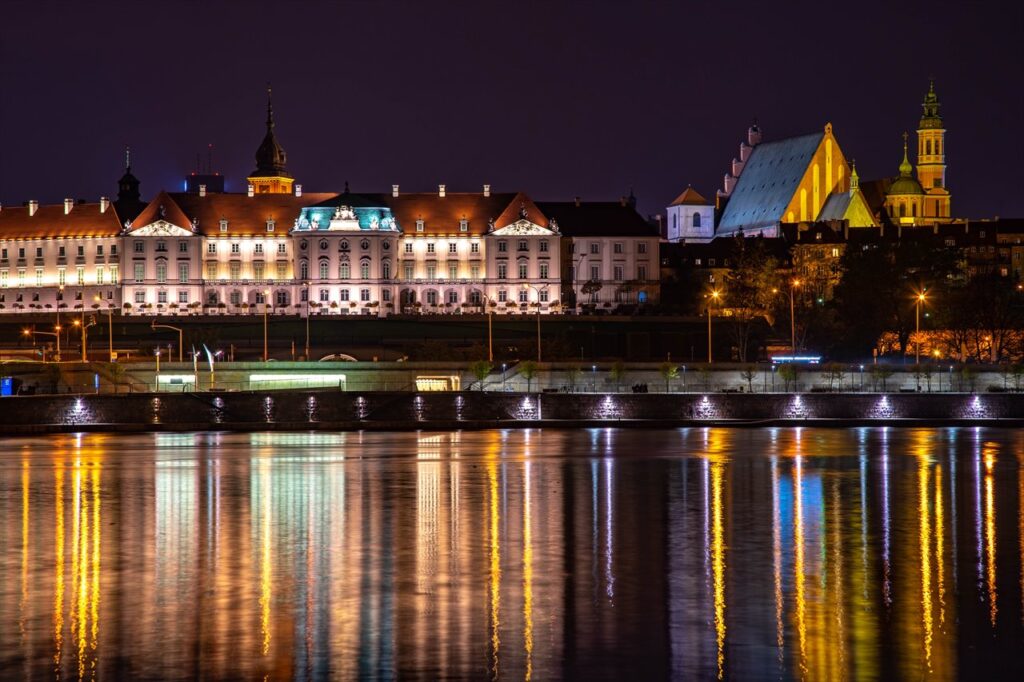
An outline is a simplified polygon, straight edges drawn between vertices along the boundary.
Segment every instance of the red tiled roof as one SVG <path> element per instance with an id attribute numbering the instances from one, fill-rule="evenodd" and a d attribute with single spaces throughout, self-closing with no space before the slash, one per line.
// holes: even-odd
<path id="1" fill-rule="evenodd" d="M 499 229 L 508 225 L 512 224 L 521 219 L 522 211 L 526 211 L 526 219 L 532 223 L 541 227 L 547 228 L 549 224 L 548 218 L 544 214 L 528 196 L 521 192 L 518 192 L 511 202 L 495 221 L 495 228 Z"/>
<path id="2" fill-rule="evenodd" d="M 154 199 L 150 201 L 138 216 L 131 222 L 131 230 L 135 230 L 152 224 L 158 221 L 162 220 L 187 230 L 191 230 L 192 223 L 179 206 L 165 191 L 161 191 Z"/>
<path id="3" fill-rule="evenodd" d="M 208 236 L 243 236 L 266 235 L 266 221 L 271 218 L 276 223 L 275 234 L 286 235 L 291 230 L 303 207 L 312 206 L 338 196 L 336 193 L 306 193 L 298 197 L 293 194 L 257 194 L 251 197 L 246 194 L 208 194 L 204 197 L 189 193 L 173 193 L 169 195 L 188 219 L 197 221 L 197 233 Z M 220 219 L 228 220 L 227 232 L 220 232 Z"/>
<path id="4" fill-rule="evenodd" d="M 121 223 L 112 203 L 101 213 L 99 203 L 74 204 L 70 212 L 65 213 L 64 204 L 40 206 L 30 217 L 28 206 L 4 207 L 0 211 L 0 239 L 46 239 L 88 237 L 116 237 L 121 231 Z"/>
<path id="5" fill-rule="evenodd" d="M 677 197 L 669 206 L 686 205 L 709 205 L 709 203 L 704 197 L 691 187 L 688 186 L 686 190 Z"/>
<path id="6" fill-rule="evenodd" d="M 435 193 L 404 193 L 395 198 L 389 194 L 380 196 L 381 206 L 389 206 L 404 234 L 444 235 L 460 233 L 460 219 L 468 220 L 468 234 L 479 236 L 486 234 L 489 228 L 489 219 L 497 220 L 519 195 L 507 193 L 485 196 L 481 193 L 447 193 L 444 198 Z M 422 234 L 416 231 L 416 220 L 424 220 L 424 228 Z"/>

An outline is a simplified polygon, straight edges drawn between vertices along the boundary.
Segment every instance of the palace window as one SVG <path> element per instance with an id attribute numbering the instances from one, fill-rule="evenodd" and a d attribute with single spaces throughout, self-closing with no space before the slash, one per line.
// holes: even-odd
<path id="1" fill-rule="evenodd" d="M 42 286 L 43 280 L 43 276 L 44 272 L 43 268 L 36 268 L 35 272 L 35 276 L 36 286 Z"/>
<path id="2" fill-rule="evenodd" d="M 544 253 L 548 252 L 549 248 L 549 242 L 545 240 L 539 242 L 539 251 L 543 253 Z"/>
<path id="3" fill-rule="evenodd" d="M 341 289 L 340 292 L 340 301 L 345 302 L 349 301 L 349 295 L 350 297 L 349 290 L 347 289 Z"/>
<path id="4" fill-rule="evenodd" d="M 350 264 L 347 262 L 342 262 L 339 266 L 339 279 L 346 280 L 350 278 Z"/>
<path id="5" fill-rule="evenodd" d="M 241 305 L 241 292 L 237 290 L 233 290 L 229 296 L 229 300 L 232 305 L 237 306 Z"/>
<path id="6" fill-rule="evenodd" d="M 451 242 L 448 246 L 448 253 L 451 254 L 456 254 L 457 252 L 457 243 L 453 242 Z"/>
<path id="7" fill-rule="evenodd" d="M 433 290 L 426 291 L 426 300 L 429 305 L 437 305 L 437 292 Z"/>
<path id="8" fill-rule="evenodd" d="M 647 281 L 647 266 L 642 264 L 637 266 L 637 279 L 641 281 Z"/>
<path id="9" fill-rule="evenodd" d="M 498 242 L 498 252 L 501 253 L 507 252 L 507 246 L 508 246 L 506 241 L 503 240 Z"/>
<path id="10" fill-rule="evenodd" d="M 144 242 L 140 240 L 136 240 L 133 245 L 134 253 L 144 253 Z"/>
<path id="11" fill-rule="evenodd" d="M 409 280 L 413 280 L 413 275 L 414 269 L 412 264 L 406 263 L 404 266 L 404 279 Z"/>
<path id="12" fill-rule="evenodd" d="M 368 261 L 362 261 L 360 265 L 360 278 L 364 280 L 369 279 L 370 275 L 370 265 Z"/>
<path id="13" fill-rule="evenodd" d="M 219 219 L 219 228 L 221 233 L 226 233 L 228 230 L 228 220 L 224 219 Z"/>
<path id="14" fill-rule="evenodd" d="M 136 283 L 140 283 L 144 281 L 145 277 L 144 271 L 145 265 L 141 263 L 134 263 L 134 279 Z"/>
<path id="15" fill-rule="evenodd" d="M 187 283 L 190 278 L 189 267 L 189 263 L 178 263 L 178 278 L 180 283 Z"/>
<path id="16" fill-rule="evenodd" d="M 136 304 L 141 304 L 145 303 L 145 291 L 141 290 L 136 290 L 134 293 L 134 300 Z"/>
<path id="17" fill-rule="evenodd" d="M 391 278 L 391 270 L 390 261 L 383 261 L 381 268 L 382 270 L 382 278 L 386 280 Z"/>
<path id="18" fill-rule="evenodd" d="M 278 262 L 276 265 L 276 279 L 281 280 L 287 279 L 287 263 L 283 262 Z"/>
<path id="19" fill-rule="evenodd" d="M 179 253 L 188 253 L 188 241 L 178 241 L 178 249 Z"/>
<path id="20" fill-rule="evenodd" d="M 165 262 L 158 262 L 156 265 L 156 279 L 157 283 L 165 283 L 167 277 L 166 270 L 167 272 L 167 267 Z"/>
<path id="21" fill-rule="evenodd" d="M 240 252 L 240 247 L 239 243 L 232 243 L 231 246 L 231 253 L 234 254 L 239 254 Z"/>
<path id="22" fill-rule="evenodd" d="M 58 285 L 63 287 L 66 283 L 66 268 L 58 268 Z M 4 280 L 3 285 L 6 286 L 6 271 L 4 271 Z"/>
<path id="23" fill-rule="evenodd" d="M 479 305 L 482 301 L 481 292 L 478 290 L 474 290 L 470 292 L 470 303 L 475 305 Z"/>
<path id="24" fill-rule="evenodd" d="M 415 222 L 415 228 L 416 232 L 423 232 L 424 230 L 424 221 L 421 219 L 417 219 Z"/>
<path id="25" fill-rule="evenodd" d="M 167 247 L 166 242 L 161 240 L 156 242 L 156 249 L 155 247 L 156 252 L 167 252 Z M 84 251 L 83 247 L 79 246 L 79 251 L 78 255 L 80 256 L 84 255 L 83 251 Z"/>
<path id="26" fill-rule="evenodd" d="M 539 291 L 539 298 L 540 302 L 545 303 L 549 303 L 549 293 L 546 288 Z"/>
<path id="27" fill-rule="evenodd" d="M 178 302 L 182 304 L 188 304 L 188 290 L 179 290 L 177 296 L 178 294 Z"/>
<path id="28" fill-rule="evenodd" d="M 280 307 L 286 306 L 288 303 L 288 293 L 282 290 L 276 291 L 276 304 Z"/>
<path id="29" fill-rule="evenodd" d="M 529 291 L 525 289 L 521 289 L 518 293 L 518 301 L 521 303 L 527 303 L 529 300 Z"/>
<path id="30" fill-rule="evenodd" d="M 431 242 L 427 244 L 427 253 L 435 253 L 435 244 Z"/>
<path id="31" fill-rule="evenodd" d="M 623 252 L 623 244 L 619 242 L 617 242 L 613 244 L 613 253 L 618 254 L 622 254 Z"/>
<path id="32" fill-rule="evenodd" d="M 98 266 L 96 269 L 96 284 L 100 285 L 104 284 L 105 272 L 105 268 L 102 266 Z M 37 275 L 41 274 L 38 270 Z"/>
<path id="33" fill-rule="evenodd" d="M 329 302 L 329 289 L 319 289 L 319 298 L 320 302 Z"/>
<path id="34" fill-rule="evenodd" d="M 473 242 L 470 246 L 470 250 L 472 254 L 478 254 L 479 252 L 479 243 L 475 242 Z"/>
<path id="35" fill-rule="evenodd" d="M 528 240 L 518 240 L 518 251 L 523 252 L 529 250 Z"/>
<path id="36" fill-rule="evenodd" d="M 230 279 L 234 281 L 241 279 L 241 267 L 239 262 L 232 262 L 229 267 L 230 269 Z"/>
<path id="37" fill-rule="evenodd" d="M 276 221 L 272 219 L 268 219 L 266 222 L 266 232 L 275 232 Z"/>
<path id="38" fill-rule="evenodd" d="M 471 275 L 471 279 L 478 280 L 480 277 L 480 266 L 475 264 L 470 267 Z"/>
<path id="39" fill-rule="evenodd" d="M 407 254 L 412 254 L 413 252 L 413 246 L 412 242 L 406 242 L 404 245 L 404 252 Z"/>
<path id="40" fill-rule="evenodd" d="M 277 245 L 277 253 L 280 255 L 287 255 L 287 247 L 286 243 L 282 242 Z"/>
<path id="41" fill-rule="evenodd" d="M 85 285 L 85 267 L 76 267 L 76 284 L 81 285 Z"/>
<path id="42" fill-rule="evenodd" d="M 264 247 L 262 243 L 256 243 L 254 246 L 254 253 L 257 254 L 263 254 L 264 252 Z"/>
<path id="43" fill-rule="evenodd" d="M 207 244 L 207 253 L 214 256 L 217 252 L 217 245 L 214 241 Z"/>
<path id="44" fill-rule="evenodd" d="M 638 242 L 637 245 L 637 254 L 647 254 L 647 242 Z"/>
<path id="45" fill-rule="evenodd" d="M 426 273 L 427 279 L 432 280 L 436 278 L 436 264 L 428 263 L 426 267 Z"/>
<path id="46" fill-rule="evenodd" d="M 111 284 L 118 284 L 119 276 L 119 269 L 117 265 L 111 265 L 110 268 L 110 280 Z"/>
<path id="47" fill-rule="evenodd" d="M 255 294 L 255 303 L 258 305 L 266 304 L 267 302 L 265 292 L 260 291 Z"/>
<path id="48" fill-rule="evenodd" d="M 209 280 L 215 280 L 217 276 L 217 263 L 213 262 L 206 263 L 206 278 Z"/>
<path id="49" fill-rule="evenodd" d="M 590 269 L 590 279 L 594 281 L 600 281 L 600 268 L 596 265 L 592 265 Z"/>
<path id="50" fill-rule="evenodd" d="M 253 262 L 253 276 L 255 280 L 260 281 L 264 280 L 265 268 L 265 264 L 262 262 Z"/>
<path id="51" fill-rule="evenodd" d="M 468 220 L 464 218 L 460 220 L 460 231 L 463 232 L 467 232 L 468 230 Z"/>
<path id="52" fill-rule="evenodd" d="M 364 289 L 360 289 L 360 301 L 365 302 L 370 302 L 370 289 L 366 288 L 362 288 Z"/>
<path id="53" fill-rule="evenodd" d="M 391 299 L 391 293 L 390 289 L 389 289 L 384 288 L 381 293 L 382 295 L 382 300 L 385 302 L 389 302 Z"/>
<path id="54" fill-rule="evenodd" d="M 541 263 L 539 266 L 539 275 L 541 279 L 547 279 L 549 275 L 549 265 L 546 263 Z"/>
<path id="55" fill-rule="evenodd" d="M 590 253 L 593 254 L 599 254 L 600 250 L 599 249 L 599 244 L 597 243 L 591 243 L 590 246 Z"/>
<path id="56" fill-rule="evenodd" d="M 507 263 L 499 263 L 497 266 L 497 279 L 507 279 Z"/>
<path id="57" fill-rule="evenodd" d="M 519 263 L 518 266 L 518 275 L 519 279 L 526 279 L 528 276 L 528 263 Z"/>
<path id="58" fill-rule="evenodd" d="M 498 302 L 503 303 L 507 302 L 507 291 L 505 290 L 499 290 L 498 293 Z"/>
<path id="59" fill-rule="evenodd" d="M 158 293 L 157 302 L 163 304 L 167 303 L 167 291 L 159 291 Z"/>
<path id="60" fill-rule="evenodd" d="M 329 263 L 326 259 L 319 262 L 319 279 L 324 280 L 329 279 Z"/>
<path id="61" fill-rule="evenodd" d="M 452 280 L 457 279 L 458 273 L 458 268 L 457 264 L 450 263 L 448 266 L 448 278 Z"/>
<path id="62" fill-rule="evenodd" d="M 447 302 L 453 304 L 458 303 L 458 292 L 454 290 L 447 291 Z"/>

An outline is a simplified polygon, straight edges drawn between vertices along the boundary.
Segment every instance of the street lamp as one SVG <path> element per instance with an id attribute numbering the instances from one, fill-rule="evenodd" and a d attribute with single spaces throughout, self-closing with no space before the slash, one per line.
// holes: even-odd
<path id="1" fill-rule="evenodd" d="M 269 301 L 270 291 L 263 291 L 264 299 L 264 344 L 263 361 L 268 363 L 268 323 Z"/>
<path id="2" fill-rule="evenodd" d="M 73 320 L 72 325 L 81 329 L 81 362 L 86 363 L 87 361 L 87 328 L 95 325 L 95 321 L 91 321 L 87 324 L 85 323 L 84 308 L 83 308 L 81 320 Z"/>
<path id="3" fill-rule="evenodd" d="M 537 338 L 537 362 L 541 363 L 541 330 L 540 326 L 541 320 L 540 291 L 547 288 L 548 284 L 540 288 L 527 283 L 523 283 L 523 289 L 532 289 L 537 292 L 537 299 L 536 303 L 537 309 L 537 330 L 536 334 Z"/>
<path id="4" fill-rule="evenodd" d="M 715 288 L 709 295 L 710 299 L 707 306 L 708 330 L 708 362 L 710 365 L 713 361 L 712 346 L 712 304 L 719 299 L 721 292 Z"/>
<path id="5" fill-rule="evenodd" d="M 795 314 L 794 293 L 796 288 L 800 286 L 801 283 L 799 279 L 794 279 L 791 284 L 789 293 L 790 295 L 791 330 L 791 355 L 796 356 L 795 343 Z"/>
<path id="6" fill-rule="evenodd" d="M 915 343 L 915 364 L 920 365 L 920 312 L 921 306 L 926 300 L 926 290 L 923 290 L 918 293 L 916 298 L 915 315 L 916 320 Z"/>
<path id="7" fill-rule="evenodd" d="M 179 363 L 183 361 L 182 347 L 183 345 L 183 332 L 181 328 L 163 324 L 157 324 L 154 320 L 151 324 L 151 329 L 164 328 L 173 330 L 178 332 L 179 338 L 178 351 L 179 349 L 178 357 Z"/>
<path id="8" fill-rule="evenodd" d="M 56 326 L 54 332 L 37 331 L 30 328 L 23 329 L 23 335 L 27 337 L 32 337 L 34 342 L 34 336 L 39 335 L 47 335 L 56 337 L 57 348 L 59 349 L 60 337 L 60 328 Z M 57 353 L 58 363 L 59 361 L 59 351 L 58 349 Z M 44 353 L 44 361 L 45 359 L 45 351 Z"/>

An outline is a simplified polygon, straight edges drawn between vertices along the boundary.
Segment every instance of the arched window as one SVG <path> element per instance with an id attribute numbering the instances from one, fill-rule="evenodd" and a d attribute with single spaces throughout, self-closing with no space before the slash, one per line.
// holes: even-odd
<path id="1" fill-rule="evenodd" d="M 906 204 L 901 202 L 899 206 L 899 216 L 901 217 L 905 217 L 906 215 Z"/>
<path id="2" fill-rule="evenodd" d="M 382 264 L 382 279 L 390 279 L 391 275 L 390 265 L 390 261 L 385 260 Z"/>
<path id="3" fill-rule="evenodd" d="M 914 203 L 911 206 L 911 213 L 913 217 L 917 217 L 917 205 L 918 204 Z"/>
<path id="4" fill-rule="evenodd" d="M 673 229 L 677 229 L 677 215 L 674 213 L 672 217 L 673 219 L 673 223 L 672 225 Z"/>
<path id="5" fill-rule="evenodd" d="M 350 279 L 350 265 L 347 261 L 343 261 L 339 266 L 339 278 L 345 280 Z"/>
<path id="6" fill-rule="evenodd" d="M 694 213 L 692 217 L 692 228 L 701 228 L 701 213 Z"/>
<path id="7" fill-rule="evenodd" d="M 933 152 L 933 148 L 932 141 L 928 139 L 925 143 L 925 147 L 926 153 L 927 155 L 931 155 Z"/>
<path id="8" fill-rule="evenodd" d="M 308 262 L 304 260 L 300 262 L 300 279 L 305 280 L 309 280 L 309 269 Z"/>
<path id="9" fill-rule="evenodd" d="M 360 262 L 360 278 L 365 280 L 369 279 L 370 275 L 370 262 L 365 260 Z"/>
<path id="10" fill-rule="evenodd" d="M 319 279 L 324 280 L 329 279 L 329 261 L 325 260 L 319 261 Z"/>

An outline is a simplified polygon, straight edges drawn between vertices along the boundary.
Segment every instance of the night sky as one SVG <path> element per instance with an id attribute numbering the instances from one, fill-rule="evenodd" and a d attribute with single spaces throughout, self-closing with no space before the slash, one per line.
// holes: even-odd
<path id="1" fill-rule="evenodd" d="M 57 2 L 6 0 L 0 10 L 0 200 L 5 207 L 35 198 L 45 202 L 115 195 L 126 143 L 133 148 L 133 167 L 147 199 L 163 188 L 176 191 L 212 142 L 214 169 L 226 175 L 229 191 L 242 191 L 264 128 L 266 81 L 272 81 L 278 138 L 288 153 L 289 169 L 307 191 L 340 191 L 347 180 L 354 191 L 388 191 L 394 182 L 406 190 L 477 190 L 487 182 L 497 191 L 524 190 L 537 199 L 615 199 L 633 189 L 644 214 L 660 211 L 689 183 L 711 199 L 754 116 L 769 140 L 815 131 L 831 120 L 844 154 L 855 159 L 863 180 L 898 173 L 903 130 L 915 130 L 929 76 L 934 75 L 947 130 L 949 180 L 955 217 L 1024 216 L 1019 168 L 1024 151 L 1024 90 L 1019 70 L 1024 59 L 1024 10 L 1021 3 L 916 2 L 885 3 L 845 2 L 387 2 Z"/>

